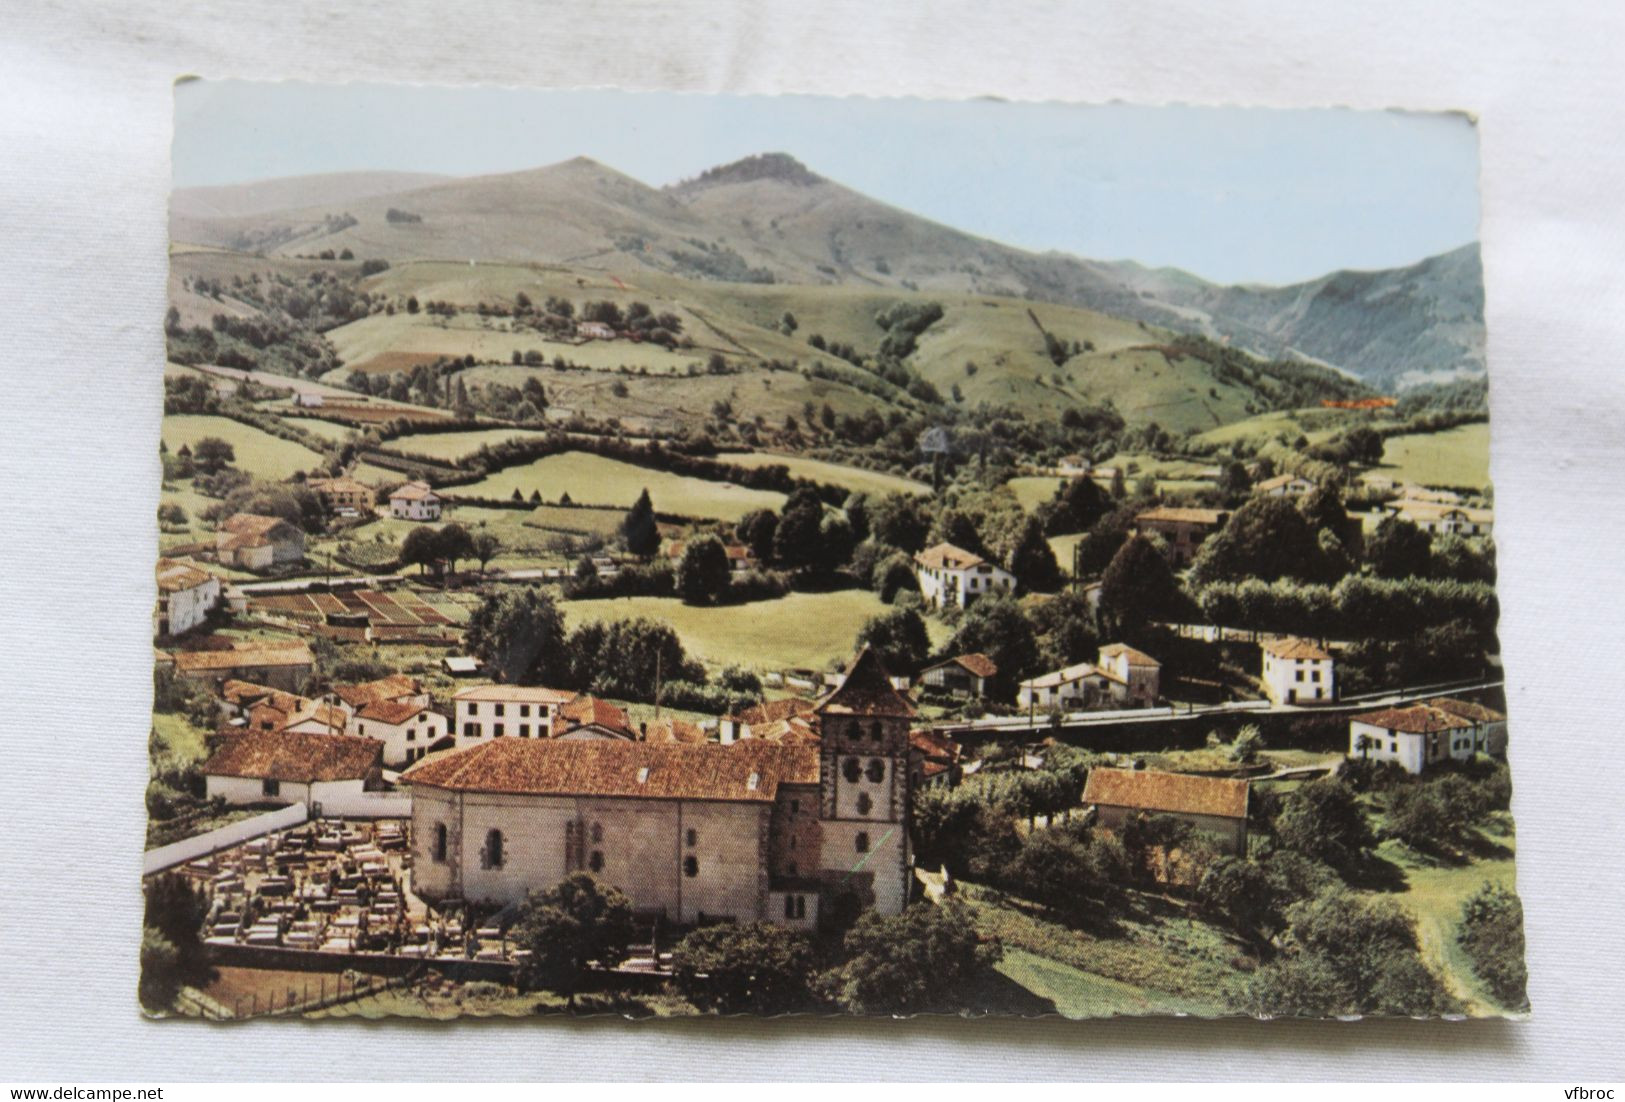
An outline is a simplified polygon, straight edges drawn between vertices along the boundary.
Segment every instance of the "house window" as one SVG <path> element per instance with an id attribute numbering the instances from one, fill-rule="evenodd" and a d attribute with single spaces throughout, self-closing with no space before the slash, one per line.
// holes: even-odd
<path id="1" fill-rule="evenodd" d="M 860 832 L 855 835 L 854 843 L 855 851 L 859 853 L 867 853 L 869 850 L 869 836 L 867 832 Z"/>
<path id="2" fill-rule="evenodd" d="M 850 757 L 844 760 L 842 768 L 845 779 L 850 783 L 856 783 L 861 778 L 861 767 L 858 759 Z"/>
<path id="3" fill-rule="evenodd" d="M 364 724 L 357 724 L 357 732 L 360 736 L 365 734 L 365 728 Z"/>
<path id="4" fill-rule="evenodd" d="M 435 828 L 432 856 L 434 861 L 443 863 L 447 860 L 448 844 L 448 827 L 443 823 L 436 823 Z"/>
<path id="5" fill-rule="evenodd" d="M 527 718 L 530 714 L 530 706 L 527 704 L 521 704 L 519 707 L 519 714 L 521 718 Z"/>
<path id="6" fill-rule="evenodd" d="M 598 850 L 593 850 L 590 856 L 588 864 L 590 870 L 595 873 L 601 872 L 604 866 L 604 860 L 603 853 Z"/>
<path id="7" fill-rule="evenodd" d="M 789 809 L 791 814 L 794 815 L 799 813 L 800 807 L 799 800 L 792 799 L 789 803 Z"/>
<path id="8" fill-rule="evenodd" d="M 468 715 L 473 716 L 478 714 L 478 703 L 470 703 L 468 706 Z"/>
<path id="9" fill-rule="evenodd" d="M 1295 680 L 1299 682 L 1304 681 L 1304 672 L 1301 668 L 1295 671 Z"/>
<path id="10" fill-rule="evenodd" d="M 499 703 L 494 705 L 494 715 L 498 717 L 504 716 L 505 712 L 505 705 Z"/>
<path id="11" fill-rule="evenodd" d="M 882 728 L 880 723 L 877 721 L 871 724 L 870 731 L 870 735 L 871 739 L 877 742 L 881 741 L 882 737 Z"/>
<path id="12" fill-rule="evenodd" d="M 504 724 L 498 723 L 493 725 L 493 733 L 494 737 L 502 737 L 504 734 Z"/>
<path id="13" fill-rule="evenodd" d="M 684 858 L 683 865 L 684 876 L 691 878 L 697 877 L 699 868 L 696 856 L 690 855 Z"/>
<path id="14" fill-rule="evenodd" d="M 686 845 L 691 848 L 697 846 L 697 830 L 693 828 L 689 828 L 686 832 Z"/>
<path id="15" fill-rule="evenodd" d="M 406 731 L 406 741 L 415 741 L 415 728 L 408 728 Z"/>
<path id="16" fill-rule="evenodd" d="M 805 919 L 805 896 L 799 895 L 785 895 L 784 916 L 787 920 Z"/>
<path id="17" fill-rule="evenodd" d="M 466 737 L 478 737 L 479 733 L 479 728 L 477 724 L 470 722 L 465 722 L 463 729 L 463 735 Z"/>
<path id="18" fill-rule="evenodd" d="M 502 833 L 496 829 L 491 829 L 486 836 L 485 846 L 482 852 L 482 867 L 489 869 L 500 869 L 503 865 L 504 858 L 503 847 L 504 841 Z"/>
<path id="19" fill-rule="evenodd" d="M 590 834 L 592 844 L 602 844 L 604 833 L 601 823 L 595 822 L 591 826 Z"/>
<path id="20" fill-rule="evenodd" d="M 267 778 L 262 781 L 262 794 L 266 796 L 278 796 L 280 793 L 280 781 Z"/>
<path id="21" fill-rule="evenodd" d="M 1321 672 L 1318 668 L 1311 671 L 1310 680 L 1318 683 L 1321 679 Z"/>
<path id="22" fill-rule="evenodd" d="M 879 783 L 885 779 L 886 769 L 884 761 L 878 758 L 872 758 L 868 763 L 866 771 L 867 779 L 873 783 Z"/>
<path id="23" fill-rule="evenodd" d="M 867 792 L 860 792 L 856 804 L 857 812 L 861 815 L 868 815 L 871 811 L 873 807 L 873 801 Z"/>
<path id="24" fill-rule="evenodd" d="M 518 732 L 520 737 L 527 738 L 530 736 L 530 724 L 519 724 L 519 730 Z"/>

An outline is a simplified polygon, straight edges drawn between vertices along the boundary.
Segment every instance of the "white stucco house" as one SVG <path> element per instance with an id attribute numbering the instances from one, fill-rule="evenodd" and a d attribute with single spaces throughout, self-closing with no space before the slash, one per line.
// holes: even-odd
<path id="1" fill-rule="evenodd" d="M 323 799 L 357 796 L 380 780 L 382 742 L 339 734 L 310 734 L 281 731 L 250 731 L 224 736 L 201 770 L 205 780 L 205 795 L 211 799 L 219 797 L 232 806 L 266 803 L 287 804 L 304 803 L 316 813 Z"/>
<path id="2" fill-rule="evenodd" d="M 1414 775 L 1447 761 L 1465 762 L 1480 753 L 1495 756 L 1505 756 L 1507 739 L 1506 715 L 1483 705 L 1453 698 L 1435 698 L 1408 707 L 1386 709 L 1351 717 L 1348 757 L 1355 760 L 1392 761 Z"/>
<path id="3" fill-rule="evenodd" d="M 543 687 L 489 684 L 466 687 L 453 694 L 452 729 L 458 749 L 499 737 L 548 738 L 554 734 L 554 724 L 562 708 L 577 696 L 575 692 Z"/>
<path id="4" fill-rule="evenodd" d="M 966 607 L 977 598 L 998 592 L 1013 592 L 1017 579 L 1001 567 L 973 553 L 948 543 L 940 543 L 915 555 L 916 578 L 926 606 L 935 608 Z"/>
<path id="5" fill-rule="evenodd" d="M 391 492 L 389 499 L 391 517 L 419 521 L 432 521 L 440 519 L 442 503 L 441 499 L 425 481 L 411 481 Z"/>
<path id="6" fill-rule="evenodd" d="M 1261 678 L 1267 698 L 1278 704 L 1328 703 L 1336 699 L 1335 660 L 1331 654 L 1310 640 L 1293 637 L 1269 640 L 1261 644 L 1262 660 Z"/>
<path id="7" fill-rule="evenodd" d="M 1057 708 L 1068 710 L 1084 710 L 1096 708 L 1122 708 L 1154 705 L 1160 691 L 1160 663 L 1152 657 L 1124 644 L 1109 644 L 1100 648 L 1096 663 L 1081 663 L 1020 683 L 1017 696 L 1018 704 L 1024 708 L 1047 711 Z"/>
<path id="8" fill-rule="evenodd" d="M 376 701 L 364 705 L 351 716 L 347 730 L 351 735 L 377 740 L 384 743 L 382 763 L 389 768 L 402 768 L 418 761 L 437 743 L 447 739 L 451 722 L 445 715 L 412 701 Z"/>
<path id="9" fill-rule="evenodd" d="M 1446 502 L 1418 500 L 1407 497 L 1387 504 L 1385 507 L 1391 515 L 1410 522 L 1431 535 L 1453 534 L 1469 538 L 1493 538 L 1494 514 L 1491 509 L 1469 507 Z"/>
<path id="10" fill-rule="evenodd" d="M 1253 486 L 1253 494 L 1258 496 L 1275 497 L 1303 497 L 1316 489 L 1316 484 L 1300 476 L 1288 473 L 1279 475 L 1260 481 Z"/>
<path id="11" fill-rule="evenodd" d="M 190 563 L 178 560 L 159 558 L 156 574 L 158 599 L 154 615 L 154 634 L 174 636 L 184 634 L 205 623 L 210 612 L 221 603 L 222 587 L 220 579 Z"/>
<path id="12" fill-rule="evenodd" d="M 279 517 L 240 513 L 233 515 L 222 522 L 216 535 L 216 554 L 220 564 L 250 571 L 262 571 L 276 565 L 302 562 L 304 558 L 304 533 L 295 525 Z"/>

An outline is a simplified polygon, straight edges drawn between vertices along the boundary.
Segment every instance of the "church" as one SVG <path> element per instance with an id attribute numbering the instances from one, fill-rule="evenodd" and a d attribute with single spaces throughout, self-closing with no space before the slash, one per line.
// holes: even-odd
<path id="1" fill-rule="evenodd" d="M 419 762 L 401 777 L 412 788 L 413 889 L 432 904 L 465 901 L 506 905 L 582 869 L 623 890 L 638 913 L 686 925 L 712 920 L 767 921 L 811 929 L 830 907 L 868 907 L 893 915 L 906 906 L 912 873 L 908 838 L 911 780 L 909 733 L 914 707 L 893 685 L 877 655 L 865 648 L 836 687 L 810 713 L 817 741 L 778 742 L 748 738 L 728 744 L 498 738 Z"/>

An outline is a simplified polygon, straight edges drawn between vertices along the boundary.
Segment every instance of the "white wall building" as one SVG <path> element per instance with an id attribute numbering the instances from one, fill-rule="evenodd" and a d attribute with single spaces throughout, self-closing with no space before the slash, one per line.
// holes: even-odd
<path id="1" fill-rule="evenodd" d="M 1047 711 L 1056 708 L 1075 710 L 1153 705 L 1160 694 L 1160 663 L 1144 653 L 1123 644 L 1109 644 L 1099 648 L 1097 663 L 1082 663 L 1023 682 L 1018 688 L 1018 704 L 1024 708 Z"/>
<path id="2" fill-rule="evenodd" d="M 1474 721 L 1425 704 L 1361 714 L 1351 718 L 1348 757 L 1354 760 L 1393 761 L 1409 773 L 1420 774 L 1430 766 L 1451 760 L 1467 761 L 1476 753 Z"/>
<path id="3" fill-rule="evenodd" d="M 926 605 L 933 608 L 966 607 L 977 598 L 994 593 L 1014 591 L 1016 578 L 998 565 L 970 552 L 947 543 L 941 543 L 915 555 L 916 578 Z"/>
<path id="4" fill-rule="evenodd" d="M 1392 515 L 1409 522 L 1431 535 L 1454 534 L 1469 538 L 1489 538 L 1493 536 L 1494 510 L 1462 506 L 1453 503 L 1418 500 L 1405 498 L 1389 503 L 1386 507 Z"/>
<path id="5" fill-rule="evenodd" d="M 549 688 L 491 684 L 464 688 L 454 694 L 452 725 L 456 746 L 460 748 L 498 737 L 551 738 L 561 708 L 577 696 L 574 692 Z"/>
<path id="6" fill-rule="evenodd" d="M 395 518 L 422 521 L 438 520 L 441 514 L 442 500 L 425 481 L 411 481 L 393 491 L 389 498 L 391 516 Z"/>
<path id="7" fill-rule="evenodd" d="M 154 634 L 177 636 L 192 630 L 206 622 L 209 612 L 219 604 L 222 590 L 219 578 L 183 561 L 159 558 L 156 575 L 158 594 L 154 625 Z"/>
<path id="8" fill-rule="evenodd" d="M 1331 654 L 1311 641 L 1301 638 L 1289 637 L 1261 643 L 1262 659 L 1261 677 L 1266 695 L 1277 704 L 1300 704 L 1332 701 L 1336 699 L 1335 662 Z"/>
<path id="9" fill-rule="evenodd" d="M 1253 486 L 1253 493 L 1258 496 L 1275 497 L 1302 497 L 1313 491 L 1316 487 L 1314 483 L 1300 476 L 1292 474 L 1282 474 L 1260 481 Z"/>
<path id="10" fill-rule="evenodd" d="M 422 758 L 434 743 L 447 737 L 451 721 L 441 713 L 408 701 L 380 701 L 365 705 L 352 716 L 347 730 L 350 734 L 384 742 L 383 764 L 391 768 L 403 768 Z"/>
<path id="11" fill-rule="evenodd" d="M 306 803 L 314 812 L 325 797 L 358 796 L 379 778 L 382 743 L 345 735 L 255 731 L 225 736 L 202 768 L 207 798 L 222 798 L 230 805 Z"/>

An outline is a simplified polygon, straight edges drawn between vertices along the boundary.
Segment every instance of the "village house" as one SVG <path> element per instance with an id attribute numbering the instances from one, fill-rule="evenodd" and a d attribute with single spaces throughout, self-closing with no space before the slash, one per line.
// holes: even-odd
<path id="1" fill-rule="evenodd" d="M 229 649 L 172 652 L 170 659 L 177 674 L 204 681 L 217 691 L 228 680 L 244 681 L 296 693 L 309 678 L 314 668 L 314 658 L 308 644 L 300 640 L 280 642 L 240 641 Z"/>
<path id="2" fill-rule="evenodd" d="M 958 784 L 962 776 L 960 766 L 962 748 L 957 742 L 928 728 L 918 728 L 910 731 L 911 765 L 915 790 L 925 787 L 951 787 Z"/>
<path id="3" fill-rule="evenodd" d="M 923 688 L 948 695 L 981 699 L 986 697 L 989 680 L 997 675 L 997 666 L 986 654 L 973 653 L 954 657 L 923 670 L 918 680 Z"/>
<path id="4" fill-rule="evenodd" d="M 1057 462 L 1054 473 L 1063 478 L 1071 478 L 1082 477 L 1090 475 L 1093 469 L 1093 464 L 1085 457 L 1075 454 L 1064 456 Z"/>
<path id="5" fill-rule="evenodd" d="M 180 636 L 206 623 L 209 615 L 220 603 L 222 592 L 221 579 L 187 562 L 164 558 L 159 558 L 156 573 L 158 597 L 154 615 L 154 633 L 160 636 Z"/>
<path id="6" fill-rule="evenodd" d="M 897 914 L 907 902 L 911 874 L 906 815 L 910 799 L 910 704 L 894 690 L 874 653 L 866 650 L 854 662 L 841 686 L 818 703 L 821 740 L 817 745 L 787 745 L 746 738 L 729 745 L 600 740 L 571 744 L 556 740 L 494 739 L 419 763 L 401 778 L 413 790 L 413 890 L 432 903 L 466 899 L 499 904 L 517 902 L 530 890 L 550 886 L 572 871 L 586 869 L 627 893 L 637 913 L 689 924 L 712 920 L 771 921 L 811 929 L 829 904 L 843 894 L 884 914 Z"/>
<path id="7" fill-rule="evenodd" d="M 477 657 L 465 655 L 445 655 L 441 660 L 440 665 L 443 672 L 452 677 L 457 678 L 476 676 L 481 672 L 482 665 Z"/>
<path id="8" fill-rule="evenodd" d="M 926 605 L 933 608 L 965 607 L 979 597 L 993 593 L 1014 591 L 1016 578 L 1003 568 L 972 553 L 948 543 L 940 543 L 915 555 L 916 578 Z"/>
<path id="9" fill-rule="evenodd" d="M 736 541 L 720 541 L 731 573 L 744 573 L 756 568 L 758 564 L 754 554 L 748 546 Z M 670 540 L 666 546 L 666 555 L 674 563 L 679 563 L 689 543 L 682 540 Z"/>
<path id="10" fill-rule="evenodd" d="M 1296 704 L 1334 701 L 1336 697 L 1335 660 L 1329 652 L 1310 640 L 1293 637 L 1268 640 L 1260 645 L 1262 660 L 1261 678 L 1267 698 L 1278 704 Z"/>
<path id="11" fill-rule="evenodd" d="M 642 741 L 653 743 L 667 743 L 698 744 L 710 742 L 709 731 L 699 724 L 679 718 L 671 717 L 661 717 L 640 724 L 639 736 Z"/>
<path id="12" fill-rule="evenodd" d="M 575 330 L 577 337 L 586 340 L 612 340 L 617 336 L 616 331 L 606 323 L 594 321 L 581 321 L 576 323 Z"/>
<path id="13" fill-rule="evenodd" d="M 344 711 L 318 700 L 301 700 L 300 704 L 291 712 L 287 714 L 278 730 L 299 734 L 346 734 L 349 717 Z"/>
<path id="14" fill-rule="evenodd" d="M 1350 717 L 1348 758 L 1395 763 L 1411 774 L 1420 774 L 1430 767 L 1449 761 L 1469 761 L 1476 753 L 1505 754 L 1505 715 L 1482 706 L 1448 698 L 1438 698 L 1421 704 L 1379 710 Z"/>
<path id="15" fill-rule="evenodd" d="M 419 680 L 407 674 L 396 673 L 367 682 L 333 686 L 325 696 L 327 702 L 344 710 L 347 715 L 354 715 L 371 705 L 383 703 L 404 704 L 420 709 L 431 707 L 432 699 Z"/>
<path id="16" fill-rule="evenodd" d="M 1152 706 L 1160 695 L 1160 662 L 1144 653 L 1123 643 L 1103 645 L 1098 652 L 1098 665 L 1126 687 L 1128 703 L 1133 706 Z"/>
<path id="17" fill-rule="evenodd" d="M 524 738 L 548 738 L 552 736 L 554 723 L 560 709 L 576 696 L 575 692 L 540 687 L 488 684 L 464 688 L 453 694 L 453 730 L 458 748 L 505 736 Z"/>
<path id="18" fill-rule="evenodd" d="M 1122 644 L 1110 644 L 1099 648 L 1096 663 L 1080 663 L 1021 683 L 1018 689 L 1017 704 L 1030 710 L 1079 710 L 1152 706 L 1160 695 L 1160 663 L 1142 652 Z"/>
<path id="19" fill-rule="evenodd" d="M 1099 826 L 1119 834 L 1132 817 L 1166 815 L 1181 820 L 1212 841 L 1222 853 L 1237 856 L 1246 855 L 1249 783 L 1241 779 L 1217 778 L 1165 772 L 1098 767 L 1090 770 L 1082 799 L 1086 808 L 1093 808 Z"/>
<path id="20" fill-rule="evenodd" d="M 308 733 L 249 731 L 224 737 L 200 770 L 205 780 L 205 796 L 210 799 L 219 798 L 233 806 L 267 803 L 289 804 L 304 803 L 317 815 L 323 800 L 356 795 L 369 788 L 377 788 L 381 781 L 381 742 L 342 735 Z"/>
<path id="21" fill-rule="evenodd" d="M 390 513 L 393 518 L 420 521 L 434 521 L 440 518 L 442 505 L 441 499 L 425 481 L 410 481 L 392 491 L 389 496 Z"/>
<path id="22" fill-rule="evenodd" d="M 1300 476 L 1288 473 L 1279 475 L 1258 482 L 1251 488 L 1255 496 L 1275 497 L 1304 497 L 1316 488 L 1316 484 Z"/>
<path id="23" fill-rule="evenodd" d="M 1393 517 L 1410 522 L 1431 535 L 1453 534 L 1470 538 L 1480 537 L 1489 538 L 1493 536 L 1494 510 L 1406 498 L 1388 503 L 1385 507 Z"/>
<path id="24" fill-rule="evenodd" d="M 1188 566 L 1194 559 L 1202 543 L 1225 524 L 1230 514 L 1224 511 L 1204 508 L 1159 506 L 1136 515 L 1134 523 L 1136 531 L 1142 535 L 1156 535 L 1163 538 L 1171 564 L 1177 567 Z"/>
<path id="25" fill-rule="evenodd" d="M 432 749 L 443 748 L 436 744 L 452 745 L 448 737 L 450 722 L 446 716 L 412 700 L 377 700 L 366 703 L 351 715 L 346 730 L 351 735 L 383 742 L 382 763 L 389 768 L 402 768 L 419 760 Z"/>
<path id="26" fill-rule="evenodd" d="M 719 739 L 724 744 L 754 737 L 772 725 L 782 723 L 793 718 L 812 716 L 818 703 L 814 700 L 796 697 L 788 697 L 770 701 L 763 701 L 737 712 L 730 711 L 722 716 L 719 722 Z"/>
<path id="27" fill-rule="evenodd" d="M 280 729 L 287 717 L 300 709 L 307 700 L 295 693 L 243 680 L 226 680 L 220 687 L 219 694 L 222 720 L 229 727 L 274 730 Z M 255 710 L 268 709 L 257 722 L 252 720 Z"/>
<path id="28" fill-rule="evenodd" d="M 304 560 L 304 534 L 298 527 L 279 517 L 237 513 L 222 522 L 216 536 L 216 554 L 221 564 L 253 572 L 264 571 L 276 565 L 298 563 Z"/>
<path id="29" fill-rule="evenodd" d="M 348 476 L 332 478 L 313 478 L 307 480 L 306 486 L 320 497 L 324 506 L 329 512 L 340 515 L 359 515 L 371 512 L 375 504 L 376 496 L 372 488 Z"/>

